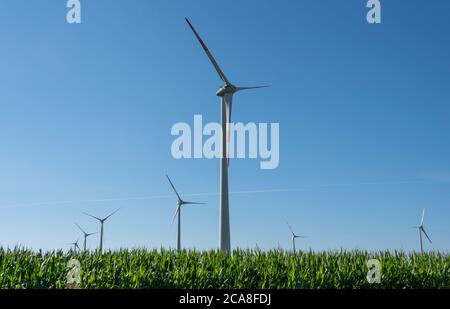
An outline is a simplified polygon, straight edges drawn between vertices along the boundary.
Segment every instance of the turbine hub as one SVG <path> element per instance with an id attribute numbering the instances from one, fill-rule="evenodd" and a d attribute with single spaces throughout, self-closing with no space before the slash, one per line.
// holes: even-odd
<path id="1" fill-rule="evenodd" d="M 232 94 L 236 92 L 237 90 L 237 89 L 234 85 L 230 84 L 228 84 L 219 88 L 216 93 L 217 96 L 222 97 L 226 95 L 227 94 Z"/>

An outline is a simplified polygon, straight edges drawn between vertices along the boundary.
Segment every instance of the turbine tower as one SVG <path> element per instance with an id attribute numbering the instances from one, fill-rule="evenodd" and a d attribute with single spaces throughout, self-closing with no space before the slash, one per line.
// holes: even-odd
<path id="1" fill-rule="evenodd" d="M 420 225 L 413 227 L 418 229 L 420 245 L 421 254 L 423 254 L 423 244 L 422 233 L 424 234 L 430 243 L 432 243 L 431 239 L 430 238 L 426 232 L 424 228 L 424 221 L 425 209 L 422 210 L 422 215 Z"/>
<path id="2" fill-rule="evenodd" d="M 79 239 L 77 239 L 77 241 L 73 243 L 69 243 L 67 244 L 73 246 L 73 250 L 76 251 L 78 249 L 80 252 L 81 250 L 78 244 Z"/>
<path id="3" fill-rule="evenodd" d="M 168 175 L 166 175 L 167 178 L 173 190 L 177 197 L 177 208 L 172 220 L 172 226 L 174 222 L 176 217 L 178 217 L 178 222 L 177 241 L 177 250 L 180 251 L 181 249 L 181 207 L 185 205 L 202 205 L 205 203 L 190 202 L 182 200 L 174 185 L 173 184 Z"/>
<path id="4" fill-rule="evenodd" d="M 229 156 L 229 138 L 231 118 L 233 95 L 239 91 L 262 88 L 268 87 L 269 86 L 247 87 L 238 87 L 232 84 L 226 77 L 210 52 L 189 20 L 185 18 L 189 26 L 195 35 L 202 47 L 218 74 L 223 83 L 221 87 L 217 90 L 216 95 L 221 98 L 221 117 L 222 139 L 222 151 L 220 167 L 220 190 L 219 235 L 219 246 L 221 250 L 230 253 L 231 249 L 230 234 L 229 203 L 228 180 Z"/>
<path id="5" fill-rule="evenodd" d="M 300 236 L 295 234 L 292 228 L 288 222 L 287 223 L 288 227 L 292 235 L 292 248 L 294 253 L 296 252 L 295 241 L 298 238 L 306 238 L 302 236 Z"/>
<path id="6" fill-rule="evenodd" d="M 107 220 L 113 215 L 121 209 L 118 209 L 106 217 L 104 218 L 99 218 L 90 214 L 83 212 L 82 213 L 95 219 L 99 221 L 101 225 L 100 236 L 100 246 L 99 248 L 100 252 L 104 252 L 102 251 L 103 247 L 103 240 L 104 224 L 106 220 Z"/>
<path id="7" fill-rule="evenodd" d="M 88 237 L 98 233 L 99 232 L 93 233 L 86 233 L 75 221 L 75 224 L 83 234 L 84 236 L 84 251 L 86 251 L 87 245 L 87 239 Z"/>

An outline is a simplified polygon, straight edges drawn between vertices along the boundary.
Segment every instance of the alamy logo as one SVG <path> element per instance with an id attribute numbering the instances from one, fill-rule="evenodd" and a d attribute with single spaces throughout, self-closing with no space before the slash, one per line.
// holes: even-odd
<path id="1" fill-rule="evenodd" d="M 368 0 L 367 4 L 367 8 L 369 8 L 370 9 L 367 14 L 366 18 L 368 23 L 371 24 L 381 24 L 381 5 L 380 0 Z"/>
<path id="2" fill-rule="evenodd" d="M 367 274 L 366 278 L 369 284 L 372 284 L 377 283 L 377 284 L 381 283 L 381 264 L 379 260 L 375 259 L 371 259 L 367 261 L 366 266 L 367 266 L 369 270 Z"/>
<path id="3" fill-rule="evenodd" d="M 68 287 L 74 289 L 79 288 L 79 287 L 81 283 L 81 263 L 76 259 L 71 259 L 67 264 L 67 270 L 68 270 L 66 278 L 66 282 Z"/>
<path id="4" fill-rule="evenodd" d="M 80 0 L 68 0 L 66 5 L 69 9 L 66 15 L 66 19 L 67 23 L 72 24 L 80 24 L 81 22 L 81 5 Z"/>
<path id="5" fill-rule="evenodd" d="M 226 138 L 228 147 L 226 157 L 231 159 L 236 158 L 242 159 L 246 158 L 254 159 L 261 158 L 260 168 L 265 170 L 270 169 L 276 169 L 279 164 L 279 123 L 250 123 L 246 124 L 240 123 L 230 123 L 227 127 L 227 134 Z M 208 123 L 203 126 L 203 119 L 201 115 L 194 115 L 194 127 L 192 131 L 190 124 L 181 122 L 174 124 L 171 130 L 171 134 L 178 137 L 173 142 L 171 148 L 172 155 L 175 159 L 208 158 L 206 159 L 223 158 L 222 137 L 222 126 L 218 123 Z M 269 142 L 269 132 L 270 134 L 270 145 Z"/>

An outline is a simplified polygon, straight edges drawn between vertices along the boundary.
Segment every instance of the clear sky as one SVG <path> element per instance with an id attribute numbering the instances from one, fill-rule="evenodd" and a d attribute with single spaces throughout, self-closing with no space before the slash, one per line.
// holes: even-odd
<path id="1" fill-rule="evenodd" d="M 90 232 L 99 230 L 98 223 L 80 213 L 86 211 L 100 217 L 122 208 L 105 226 L 105 247 L 175 247 L 177 226 L 170 227 L 176 200 L 164 176 L 168 172 L 183 197 L 208 204 L 184 208 L 182 220 L 182 246 L 201 249 L 216 248 L 218 243 L 219 177 L 219 160 L 174 160 L 170 154 L 172 125 L 180 121 L 192 123 L 194 114 L 202 114 L 206 121 L 219 121 L 219 101 L 215 93 L 221 82 L 183 19 L 189 17 L 231 81 L 239 85 L 271 84 L 271 88 L 236 95 L 233 108 L 233 120 L 243 122 L 280 122 L 280 164 L 277 170 L 260 171 L 259 160 L 233 160 L 230 173 L 231 238 L 233 247 L 290 248 L 290 236 L 286 223 L 287 219 L 298 233 L 309 237 L 297 243 L 298 248 L 327 249 L 418 249 L 418 235 L 411 227 L 419 223 L 421 209 L 426 208 L 425 226 L 434 243 L 425 249 L 450 251 L 450 5 L 449 1 L 382 1 L 382 25 L 369 25 L 366 21 L 366 1 L 290 1 L 167 1 L 88 0 L 82 1 L 82 25 L 66 24 L 66 0 L 5 0 L 0 5 L 0 245 L 50 249 L 69 248 L 66 244 L 82 237 L 73 223 L 77 222 Z M 98 242 L 97 236 L 88 243 L 92 249 Z"/>

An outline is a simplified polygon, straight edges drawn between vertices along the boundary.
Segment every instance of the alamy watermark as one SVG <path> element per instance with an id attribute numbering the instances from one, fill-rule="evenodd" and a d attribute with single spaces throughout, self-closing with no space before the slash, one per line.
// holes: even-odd
<path id="1" fill-rule="evenodd" d="M 246 124 L 240 123 L 229 123 L 227 141 L 229 146 L 227 150 L 227 158 L 238 158 L 261 159 L 260 168 L 265 170 L 270 169 L 276 169 L 279 164 L 279 123 L 261 123 L 257 124 L 251 122 Z M 203 126 L 203 117 L 195 114 L 193 130 L 189 123 L 180 122 L 173 125 L 171 130 L 171 134 L 178 137 L 173 141 L 171 148 L 172 156 L 176 159 L 196 159 L 205 158 L 209 159 L 222 158 L 222 129 L 220 123 L 208 123 Z"/>
<path id="2" fill-rule="evenodd" d="M 72 24 L 81 24 L 81 0 L 68 0 L 66 5 L 69 10 L 66 15 L 66 19 L 67 23 Z M 381 4 L 380 0 L 368 0 L 366 6 L 369 10 L 366 15 L 366 19 L 369 24 L 381 24 Z"/>
<path id="3" fill-rule="evenodd" d="M 369 24 L 381 24 L 381 4 L 380 0 L 368 0 L 366 7 L 370 9 L 369 10 L 366 16 L 366 19 Z"/>
<path id="4" fill-rule="evenodd" d="M 76 289 L 80 288 L 81 280 L 81 263 L 76 259 L 71 259 L 67 264 L 66 268 L 67 270 L 66 283 L 68 288 L 72 289 Z"/>
<path id="5" fill-rule="evenodd" d="M 66 15 L 66 19 L 67 23 L 72 24 L 80 24 L 81 22 L 81 4 L 80 0 L 67 0 L 67 2 L 66 7 L 69 9 Z"/>
<path id="6" fill-rule="evenodd" d="M 381 264 L 379 260 L 375 259 L 369 259 L 366 264 L 369 270 L 367 274 L 366 278 L 369 284 L 373 284 L 377 283 L 377 284 L 381 283 Z"/>

